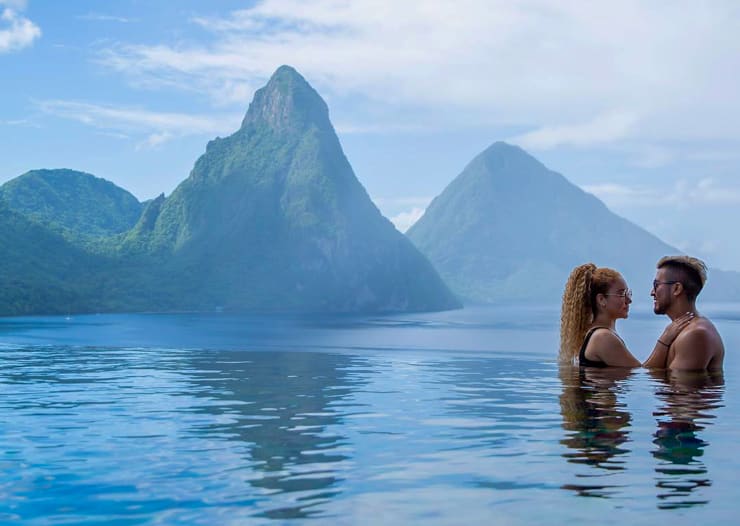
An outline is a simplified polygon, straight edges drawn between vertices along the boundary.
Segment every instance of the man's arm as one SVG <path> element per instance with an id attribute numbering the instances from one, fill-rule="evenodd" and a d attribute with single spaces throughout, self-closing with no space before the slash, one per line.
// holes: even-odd
<path id="1" fill-rule="evenodd" d="M 675 357 L 668 366 L 669 369 L 682 370 L 705 370 L 711 361 L 712 355 L 711 347 L 712 343 L 709 333 L 700 327 L 686 332 L 674 342 Z"/>

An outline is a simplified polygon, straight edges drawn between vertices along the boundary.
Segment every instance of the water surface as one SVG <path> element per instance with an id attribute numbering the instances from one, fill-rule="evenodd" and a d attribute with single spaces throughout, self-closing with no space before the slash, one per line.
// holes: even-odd
<path id="1" fill-rule="evenodd" d="M 724 376 L 649 374 L 645 372 L 581 371 L 556 365 L 557 309 L 480 308 L 446 313 L 377 317 L 174 315 L 135 315 L 16 318 L 0 319 L 0 523 L 220 524 L 282 523 L 314 519 L 337 524 L 476 523 L 631 523 L 729 521 L 734 515 L 738 462 L 732 453 L 740 433 L 735 349 L 740 338 L 740 308 L 724 305 L 710 310 L 729 348 Z M 636 355 L 645 356 L 665 321 L 639 309 L 618 328 Z"/>

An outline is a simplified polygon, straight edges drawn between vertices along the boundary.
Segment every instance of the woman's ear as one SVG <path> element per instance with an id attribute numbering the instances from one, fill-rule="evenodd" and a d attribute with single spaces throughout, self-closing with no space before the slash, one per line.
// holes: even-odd
<path id="1" fill-rule="evenodd" d="M 606 296 L 602 293 L 598 293 L 596 296 L 596 302 L 600 308 L 605 308 L 606 304 Z"/>

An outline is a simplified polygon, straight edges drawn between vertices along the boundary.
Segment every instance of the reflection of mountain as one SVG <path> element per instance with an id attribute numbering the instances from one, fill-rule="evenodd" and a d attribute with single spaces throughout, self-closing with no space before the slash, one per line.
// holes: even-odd
<path id="1" fill-rule="evenodd" d="M 662 405 L 654 414 L 658 419 L 654 442 L 656 448 L 652 454 L 659 462 L 656 468 L 656 485 L 659 489 L 658 497 L 660 508 L 670 509 L 688 507 L 707 503 L 707 500 L 694 494 L 698 489 L 711 485 L 706 466 L 700 459 L 708 445 L 698 434 L 714 417 L 713 411 L 722 405 L 724 382 L 722 373 L 662 371 L 654 371 L 653 376 L 660 382 L 656 394 Z"/>
<path id="2" fill-rule="evenodd" d="M 314 353 L 289 352 L 251 353 L 218 351 L 199 354 L 193 358 L 192 382 L 197 386 L 194 394 L 202 393 L 207 402 L 201 407 L 204 412 L 217 417 L 219 424 L 210 424 L 201 430 L 206 434 L 243 443 L 247 449 L 251 469 L 258 475 L 248 481 L 256 493 L 255 500 L 259 503 L 261 496 L 273 507 L 276 502 L 285 504 L 264 511 L 263 515 L 270 518 L 287 519 L 313 516 L 320 512 L 315 508 L 338 493 L 342 463 L 349 459 L 346 449 L 338 450 L 346 444 L 346 438 L 330 429 L 340 424 L 332 407 L 350 395 L 360 384 L 347 373 L 357 359 L 349 356 Z M 289 496 L 281 500 L 281 493 Z"/>
<path id="3" fill-rule="evenodd" d="M 568 433 L 561 443 L 573 451 L 562 455 L 570 462 L 585 465 L 605 471 L 601 472 L 591 470 L 587 473 L 576 476 L 592 479 L 588 483 L 568 484 L 563 488 L 575 490 L 581 496 L 610 497 L 615 491 L 615 487 L 601 482 L 598 477 L 607 476 L 610 471 L 625 469 L 620 456 L 630 452 L 624 445 L 628 440 L 628 428 L 632 417 L 625 408 L 625 404 L 618 401 L 617 396 L 623 390 L 622 385 L 631 374 L 630 369 L 612 368 L 601 369 L 593 368 L 562 367 L 560 371 L 563 389 L 560 399 L 563 428 Z"/>

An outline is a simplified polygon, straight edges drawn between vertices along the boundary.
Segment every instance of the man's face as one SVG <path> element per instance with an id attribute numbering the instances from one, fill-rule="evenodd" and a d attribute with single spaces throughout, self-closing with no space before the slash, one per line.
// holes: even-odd
<path id="1" fill-rule="evenodd" d="M 674 297 L 672 293 L 676 282 L 675 277 L 672 277 L 669 269 L 662 268 L 657 271 L 652 290 L 650 295 L 653 297 L 654 303 L 653 307 L 655 314 L 665 314 L 672 303 Z"/>

